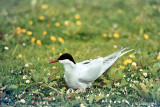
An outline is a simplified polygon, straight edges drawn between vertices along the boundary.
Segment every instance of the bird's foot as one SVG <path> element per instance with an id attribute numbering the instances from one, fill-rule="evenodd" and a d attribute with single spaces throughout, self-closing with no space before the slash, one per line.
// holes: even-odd
<path id="1" fill-rule="evenodd" d="M 83 93 L 87 91 L 84 89 L 78 89 L 74 92 L 77 93 Z"/>

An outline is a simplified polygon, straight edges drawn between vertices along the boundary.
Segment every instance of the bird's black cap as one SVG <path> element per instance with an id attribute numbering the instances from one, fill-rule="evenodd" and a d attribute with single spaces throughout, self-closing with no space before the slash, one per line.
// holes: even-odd
<path id="1" fill-rule="evenodd" d="M 68 59 L 74 63 L 75 64 L 76 64 L 72 56 L 68 53 L 65 53 L 61 55 L 57 60 L 63 60 Z"/>

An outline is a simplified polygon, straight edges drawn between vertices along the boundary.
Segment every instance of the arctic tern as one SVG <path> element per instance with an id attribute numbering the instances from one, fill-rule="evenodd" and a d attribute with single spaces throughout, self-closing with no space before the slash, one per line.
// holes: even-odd
<path id="1" fill-rule="evenodd" d="M 81 62 L 75 63 L 75 62 L 73 58 L 70 54 L 66 53 L 62 54 L 59 58 L 49 63 L 61 62 L 59 63 L 62 63 L 64 65 L 65 73 L 64 75 L 65 81 L 68 87 L 74 89 L 84 89 L 84 90 L 92 85 L 93 82 L 99 77 L 108 69 L 115 63 L 118 58 L 127 53 L 133 50 L 129 50 L 122 53 L 121 52 L 128 48 L 122 48 L 122 49 L 108 56 L 104 57 L 100 57 L 96 59 L 90 60 L 86 60 Z"/>

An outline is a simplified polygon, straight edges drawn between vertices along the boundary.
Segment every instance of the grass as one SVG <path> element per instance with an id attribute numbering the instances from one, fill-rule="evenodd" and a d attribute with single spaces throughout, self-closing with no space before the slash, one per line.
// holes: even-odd
<path id="1" fill-rule="evenodd" d="M 110 0 L 98 0 L 100 1 L 92 0 L 80 0 L 71 1 L 61 0 L 45 0 L 47 1 L 39 0 L 40 1 L 32 0 L 13 0 L 8 2 L 7 0 L 1 0 L 0 3 L 0 76 L 0 106 L 26 106 L 30 105 L 37 106 L 41 105 L 62 106 L 125 106 L 142 106 L 151 105 L 160 106 L 160 59 L 160 28 L 159 30 L 160 23 L 159 19 L 160 15 L 160 2 L 157 0 L 147 0 L 143 1 L 136 0 L 132 1 Z M 85 93 L 73 93 L 67 87 L 63 77 L 64 73 L 63 65 L 58 63 L 52 64 L 48 64 L 48 62 L 58 58 L 61 53 L 67 52 L 73 55 L 76 62 L 79 62 L 84 60 L 97 58 L 99 56 L 106 56 L 120 49 L 122 47 L 128 47 L 135 50 L 127 54 L 122 57 L 108 70 L 99 78 L 94 82 L 91 88 L 87 89 Z"/>

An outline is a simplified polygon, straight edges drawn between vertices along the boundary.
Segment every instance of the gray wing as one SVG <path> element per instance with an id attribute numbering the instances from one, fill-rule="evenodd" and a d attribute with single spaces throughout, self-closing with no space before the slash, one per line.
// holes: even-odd
<path id="1" fill-rule="evenodd" d="M 83 68 L 84 69 L 80 71 L 79 76 L 79 81 L 82 82 L 87 82 L 85 83 L 89 82 L 92 82 L 98 78 L 100 73 L 101 73 L 103 61 L 103 58 L 97 58 L 99 59 L 95 59 L 93 60 L 89 63 L 83 66 L 86 66 Z"/>

